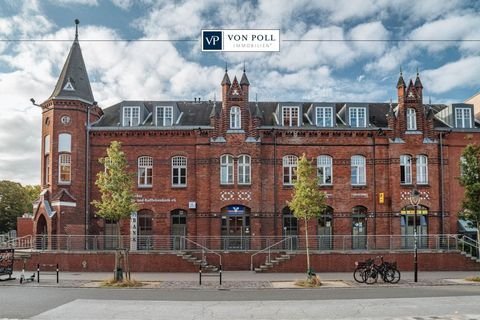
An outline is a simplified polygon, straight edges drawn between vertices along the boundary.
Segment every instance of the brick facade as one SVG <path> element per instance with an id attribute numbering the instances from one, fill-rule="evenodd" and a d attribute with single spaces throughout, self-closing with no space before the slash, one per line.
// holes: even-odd
<path id="1" fill-rule="evenodd" d="M 105 221 L 95 216 L 95 207 L 85 205 L 100 197 L 95 181 L 96 174 L 104 169 L 97 160 L 104 156 L 111 141 L 120 141 L 130 166 L 129 171 L 137 178 L 137 163 L 139 156 L 153 157 L 152 186 L 135 186 L 136 201 L 147 225 L 138 229 L 139 234 L 168 236 L 174 234 L 174 214 L 184 217 L 184 229 L 175 231 L 187 236 L 275 236 L 304 233 L 303 221 L 299 221 L 297 227 L 286 226 L 287 201 L 291 199 L 293 188 L 284 184 L 283 158 L 289 155 L 300 156 L 304 153 L 310 160 L 326 154 L 332 158 L 332 184 L 318 187 L 327 194 L 327 204 L 332 210 L 330 235 L 402 235 L 408 215 L 409 195 L 415 186 L 421 192 L 422 220 L 426 234 L 457 233 L 457 215 L 461 207 L 462 191 L 458 181 L 461 150 L 470 142 L 480 142 L 480 132 L 475 123 L 472 129 L 457 129 L 439 120 L 436 113 L 446 105 L 424 105 L 420 78 L 406 86 L 401 75 L 398 85 L 398 104 L 366 104 L 366 126 L 355 127 L 348 124 L 348 110 L 359 104 L 332 103 L 335 124 L 330 127 L 317 127 L 313 121 L 316 103 L 295 102 L 281 103 L 249 102 L 249 84 L 245 72 L 239 85 L 236 76 L 231 84 L 227 72 L 221 84 L 222 97 L 220 102 L 170 102 L 179 114 L 169 127 L 157 128 L 152 120 L 157 116 L 154 102 L 126 102 L 101 110 L 95 103 L 84 98 L 53 96 L 42 104 L 42 139 L 50 135 L 49 151 L 42 141 L 42 184 L 44 191 L 35 211 L 34 234 L 109 234 Z M 59 184 L 58 138 L 61 133 L 71 134 L 71 183 Z M 175 155 L 187 158 L 186 186 L 172 186 L 172 159 Z M 352 156 L 362 156 L 366 159 L 365 184 L 352 185 Z M 122 107 L 139 104 L 140 121 L 137 126 L 122 126 Z M 221 184 L 221 158 L 230 154 L 233 158 L 233 184 Z M 299 126 L 285 126 L 282 122 L 283 105 L 299 106 Z M 250 157 L 251 183 L 239 184 L 239 158 L 242 154 Z M 420 154 L 428 159 L 426 184 L 417 184 L 417 158 Z M 400 158 L 403 154 L 410 156 L 411 180 L 403 185 Z M 232 106 L 240 107 L 241 114 L 241 129 L 230 129 Z M 407 127 L 408 108 L 414 110 L 415 130 Z M 319 234 L 318 222 L 309 223 L 309 235 Z M 128 234 L 130 221 L 124 220 L 121 233 Z M 70 79 L 62 72 L 61 80 Z M 90 113 L 90 127 L 85 126 Z M 69 121 L 62 121 L 63 116 L 69 116 Z M 205 114 L 205 123 L 198 120 Z"/>

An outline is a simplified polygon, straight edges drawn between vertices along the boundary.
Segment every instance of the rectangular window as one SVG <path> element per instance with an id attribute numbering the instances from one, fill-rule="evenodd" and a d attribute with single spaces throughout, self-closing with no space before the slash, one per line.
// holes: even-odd
<path id="1" fill-rule="evenodd" d="M 416 117 L 416 113 L 415 109 L 411 108 L 408 108 L 407 111 L 407 130 L 417 130 Z"/>
<path id="2" fill-rule="evenodd" d="M 141 187 L 150 187 L 152 186 L 153 178 L 152 179 L 153 173 L 153 158 L 148 156 L 143 156 L 138 158 L 138 186 Z"/>
<path id="3" fill-rule="evenodd" d="M 351 159 L 351 184 L 354 186 L 362 185 L 366 185 L 366 176 L 365 157 L 361 156 L 353 156 Z"/>
<path id="4" fill-rule="evenodd" d="M 123 126 L 138 126 L 140 123 L 140 107 L 136 106 L 132 106 L 134 107 L 124 107 L 123 110 Z"/>
<path id="5" fill-rule="evenodd" d="M 420 184 L 428 184 L 428 157 L 424 155 L 419 155 L 416 160 L 417 178 L 417 183 Z"/>
<path id="6" fill-rule="evenodd" d="M 233 184 L 234 182 L 234 168 L 233 157 L 230 155 L 223 155 L 221 158 L 220 177 L 221 181 L 219 182 L 222 184 Z"/>
<path id="7" fill-rule="evenodd" d="M 187 179 L 186 181 L 187 173 L 187 158 L 185 157 L 178 156 L 172 158 L 172 186 L 177 187 L 183 187 L 187 185 Z"/>
<path id="8" fill-rule="evenodd" d="M 469 108 L 456 108 L 455 111 L 455 120 L 456 128 L 472 128 L 471 113 L 471 109 Z"/>
<path id="9" fill-rule="evenodd" d="M 46 135 L 44 139 L 44 154 L 46 155 L 50 153 L 50 135 Z"/>
<path id="10" fill-rule="evenodd" d="M 50 157 L 47 153 L 44 158 L 44 166 L 45 170 L 44 175 L 44 183 L 45 185 L 50 184 Z"/>
<path id="11" fill-rule="evenodd" d="M 404 155 L 400 156 L 400 183 L 403 184 L 412 184 L 412 174 L 411 157 L 407 155 Z"/>
<path id="12" fill-rule="evenodd" d="M 238 184 L 250 184 L 251 182 L 251 161 L 250 156 L 245 155 L 241 155 L 238 159 Z"/>
<path id="13" fill-rule="evenodd" d="M 362 107 L 352 107 L 350 108 L 349 109 L 349 122 L 351 127 L 366 127 L 366 108 Z"/>
<path id="14" fill-rule="evenodd" d="M 69 184 L 71 181 L 71 155 L 69 154 L 63 154 L 59 155 L 59 183 L 62 184 Z"/>
<path id="15" fill-rule="evenodd" d="M 319 185 L 331 185 L 332 183 L 332 158 L 329 156 L 319 156 L 317 159 L 317 171 L 318 181 Z"/>
<path id="16" fill-rule="evenodd" d="M 299 107 L 293 106 L 285 106 L 283 107 L 282 108 L 282 120 L 283 126 L 299 126 L 300 124 L 299 111 Z"/>
<path id="17" fill-rule="evenodd" d="M 284 157 L 283 158 L 283 184 L 286 185 L 293 185 L 296 179 L 296 172 L 298 160 L 297 156 L 289 155 Z"/>
<path id="18" fill-rule="evenodd" d="M 157 106 L 156 109 L 156 125 L 159 126 L 172 126 L 173 124 L 173 107 L 169 106 Z"/>
<path id="19" fill-rule="evenodd" d="M 316 125 L 320 127 L 333 127 L 333 108 L 331 107 L 317 107 L 316 110 Z"/>

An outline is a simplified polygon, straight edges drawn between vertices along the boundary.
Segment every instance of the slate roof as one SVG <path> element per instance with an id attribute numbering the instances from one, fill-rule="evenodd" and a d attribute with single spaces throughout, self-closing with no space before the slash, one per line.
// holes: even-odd
<path id="1" fill-rule="evenodd" d="M 144 110 L 144 115 L 138 127 L 155 127 L 153 114 L 155 106 L 160 105 L 164 106 L 168 105 L 178 108 L 180 119 L 174 119 L 173 127 L 179 129 L 183 127 L 210 127 L 210 118 L 221 111 L 222 102 L 206 101 L 199 102 L 189 101 L 146 101 L 126 100 L 104 109 L 104 116 L 92 126 L 97 128 L 114 127 L 122 127 L 122 106 L 138 106 Z M 287 105 L 297 105 L 302 107 L 303 118 L 303 124 L 301 128 L 309 129 L 320 128 L 310 123 L 305 115 L 312 106 L 331 106 L 335 108 L 336 116 L 335 118 L 336 122 L 334 128 L 351 128 L 344 123 L 349 121 L 341 114 L 345 113 L 345 106 L 364 106 L 368 108 L 368 124 L 367 128 L 388 128 L 387 115 L 390 108 L 390 103 L 363 103 L 341 102 L 293 102 L 249 102 L 250 115 L 260 118 L 260 127 L 268 127 L 289 128 L 276 123 L 274 114 L 277 113 L 277 117 L 279 121 L 278 106 Z M 424 105 L 425 112 L 431 109 L 435 114 L 448 107 L 447 105 L 436 104 L 434 105 Z M 449 128 L 448 124 L 434 117 L 434 128 Z M 314 122 L 314 111 L 308 118 Z M 393 102 L 392 106 L 395 110 L 397 104 Z M 156 127 L 159 129 L 166 129 L 171 127 Z"/>
<path id="2" fill-rule="evenodd" d="M 64 99 L 79 99 L 89 103 L 93 104 L 94 99 L 85 65 L 77 35 L 73 43 L 62 70 L 54 90 L 49 99 L 55 98 Z"/>

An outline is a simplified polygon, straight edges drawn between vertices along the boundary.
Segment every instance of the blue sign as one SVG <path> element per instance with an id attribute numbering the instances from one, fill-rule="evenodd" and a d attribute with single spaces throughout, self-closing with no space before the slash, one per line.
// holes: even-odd
<path id="1" fill-rule="evenodd" d="M 222 31 L 202 31 L 202 50 L 205 51 L 220 51 L 223 49 L 222 40 Z"/>
<path id="2" fill-rule="evenodd" d="M 241 205 L 230 205 L 232 206 L 227 206 L 227 214 L 230 215 L 243 215 L 245 212 L 245 207 Z"/>

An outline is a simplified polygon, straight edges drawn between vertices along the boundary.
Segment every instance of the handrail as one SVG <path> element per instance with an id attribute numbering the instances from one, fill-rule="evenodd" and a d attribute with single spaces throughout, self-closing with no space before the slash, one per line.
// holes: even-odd
<path id="1" fill-rule="evenodd" d="M 214 254 L 218 256 L 219 257 L 219 261 L 220 267 L 222 264 L 222 258 L 221 254 L 218 253 L 196 242 L 187 238 L 188 237 L 183 236 L 180 238 L 182 238 L 188 242 L 193 244 L 203 249 L 202 254 L 202 262 L 207 260 L 203 259 L 205 258 L 204 252 L 206 251 Z"/>
<path id="2" fill-rule="evenodd" d="M 268 250 L 268 262 L 272 261 L 271 260 L 271 254 L 270 249 L 275 246 L 292 239 L 292 237 L 285 237 L 285 238 L 255 253 L 251 255 L 251 271 L 253 271 L 253 257 L 260 253 L 264 252 L 264 251 Z"/>
<path id="3" fill-rule="evenodd" d="M 26 236 L 15 238 L 6 241 L 1 245 L 8 248 L 27 249 L 32 249 L 33 246 L 32 235 L 26 235 Z"/>
<path id="4" fill-rule="evenodd" d="M 471 238 L 466 235 L 460 236 L 462 235 L 457 235 L 458 239 L 461 243 L 462 247 L 461 246 L 461 251 L 466 252 L 465 248 L 465 244 L 467 244 L 470 248 L 474 248 L 475 249 L 475 253 L 469 252 L 474 256 L 478 256 L 479 254 L 479 250 L 480 246 L 479 242 L 474 239 Z"/>

